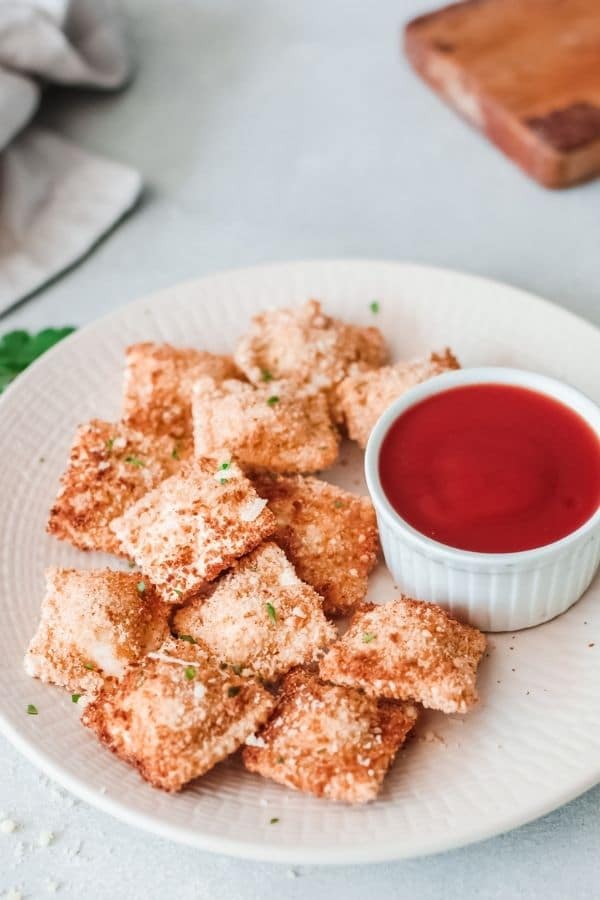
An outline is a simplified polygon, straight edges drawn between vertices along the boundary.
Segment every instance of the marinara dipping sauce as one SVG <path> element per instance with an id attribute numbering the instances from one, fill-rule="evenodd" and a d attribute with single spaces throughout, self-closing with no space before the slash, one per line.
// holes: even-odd
<path id="1" fill-rule="evenodd" d="M 595 432 L 580 415 L 548 395 L 523 387 L 497 383 L 483 383 L 452 388 L 433 395 L 409 408 L 391 425 L 380 448 L 379 473 L 382 488 L 392 506 L 404 520 L 421 533 L 451 547 L 485 553 L 503 553 L 529 550 L 555 542 L 579 528 L 596 512 L 600 504 L 600 440 Z"/>

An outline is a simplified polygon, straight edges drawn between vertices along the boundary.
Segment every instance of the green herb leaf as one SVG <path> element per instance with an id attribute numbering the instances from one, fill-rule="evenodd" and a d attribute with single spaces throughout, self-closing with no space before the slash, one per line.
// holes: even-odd
<path id="1" fill-rule="evenodd" d="M 31 363 L 54 345 L 75 330 L 72 326 L 62 328 L 47 328 L 33 335 L 23 329 L 6 333 L 0 340 L 0 393 L 4 390 L 20 372 L 24 371 Z"/>
<path id="2" fill-rule="evenodd" d="M 275 824 L 279 823 L 280 819 L 278 817 L 274 817 L 270 819 L 270 824 Z"/>
<path id="3" fill-rule="evenodd" d="M 336 500 L 334 503 L 334 507 L 337 509 L 345 508 L 344 507 L 344 503 L 340 500 Z"/>
<path id="4" fill-rule="evenodd" d="M 115 439 L 116 438 L 112 437 L 106 441 L 106 449 L 109 453 L 112 451 Z"/>
<path id="5" fill-rule="evenodd" d="M 265 369 L 266 370 L 262 370 L 261 377 L 263 382 L 267 382 L 267 383 L 273 380 L 273 376 L 271 372 Z"/>
<path id="6" fill-rule="evenodd" d="M 231 465 L 231 461 L 225 461 L 220 464 L 219 467 L 220 470 L 225 470 L 229 469 Z"/>
<path id="7" fill-rule="evenodd" d="M 272 407 L 276 405 L 279 401 L 279 397 L 275 395 L 268 397 L 267 404 Z"/>
<path id="8" fill-rule="evenodd" d="M 377 314 L 380 310 L 380 305 L 379 301 L 375 300 L 373 301 L 372 301 L 370 305 L 370 309 L 373 314 Z"/>
<path id="9" fill-rule="evenodd" d="M 227 693 L 229 697 L 234 697 L 236 696 L 240 693 L 241 687 L 237 685 L 231 685 L 233 686 L 229 686 Z"/>
<path id="10" fill-rule="evenodd" d="M 71 695 L 71 699 L 73 703 L 77 704 L 79 700 L 81 696 L 81 694 L 80 693 L 75 693 Z"/>
<path id="11" fill-rule="evenodd" d="M 36 706 L 32 704 L 28 704 L 27 709 L 27 713 L 30 715 L 38 715 L 38 710 Z"/>
<path id="12" fill-rule="evenodd" d="M 91 663 L 87 662 L 89 663 L 84 663 L 84 668 L 88 670 L 94 671 L 96 667 L 94 663 Z"/>
<path id="13" fill-rule="evenodd" d="M 276 624 L 277 618 L 277 614 L 275 608 L 269 601 L 266 605 L 266 609 L 269 617 L 272 622 Z"/>
<path id="14" fill-rule="evenodd" d="M 196 644 L 197 642 L 196 641 L 191 635 L 187 634 L 179 634 L 178 636 L 179 640 L 185 641 L 191 644 Z"/>
<path id="15" fill-rule="evenodd" d="M 175 588 L 174 587 L 174 591 L 180 598 L 183 594 L 183 591 L 179 589 Z"/>
<path id="16" fill-rule="evenodd" d="M 145 593 L 146 587 L 145 582 L 140 580 L 137 584 L 137 591 L 141 594 Z"/>
<path id="17" fill-rule="evenodd" d="M 190 681 L 194 679 L 196 675 L 196 671 L 195 667 L 191 666 L 187 666 L 189 667 L 186 667 L 184 672 L 186 680 Z"/>
<path id="18" fill-rule="evenodd" d="M 373 641 L 376 637 L 376 634 L 367 632 L 364 632 L 362 638 L 363 643 L 369 643 Z"/>
<path id="19" fill-rule="evenodd" d="M 180 442 L 177 442 L 174 446 L 171 455 L 172 458 L 178 460 L 180 457 Z"/>
<path id="20" fill-rule="evenodd" d="M 134 456 L 128 456 L 125 458 L 125 462 L 138 467 L 145 467 L 146 463 L 140 459 Z"/>
<path id="21" fill-rule="evenodd" d="M 230 480 L 224 477 L 219 478 L 220 484 L 224 485 L 225 484 Z"/>

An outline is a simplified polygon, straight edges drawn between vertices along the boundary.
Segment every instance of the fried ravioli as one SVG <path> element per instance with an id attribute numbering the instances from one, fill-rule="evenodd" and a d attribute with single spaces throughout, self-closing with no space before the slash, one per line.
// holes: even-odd
<path id="1" fill-rule="evenodd" d="M 368 497 L 360 497 L 314 477 L 257 475 L 252 479 L 259 495 L 268 499 L 270 509 L 275 515 L 277 527 L 272 537 L 284 550 L 296 568 L 299 577 L 312 586 L 324 599 L 323 606 L 325 613 L 332 616 L 347 615 L 359 608 L 366 595 L 369 574 L 377 563 L 379 552 L 379 540 L 374 509 Z"/>
<path id="2" fill-rule="evenodd" d="M 449 713 L 464 713 L 477 702 L 476 680 L 477 668 L 486 647 L 486 637 L 474 627 L 461 624 L 437 605 L 402 597 L 383 605 L 370 604 L 368 608 L 354 616 L 349 629 L 340 641 L 332 645 L 327 655 L 321 662 L 319 671 L 321 677 L 334 683 L 354 686 L 376 696 L 421 702 L 425 707 Z"/>
<path id="3" fill-rule="evenodd" d="M 415 723 L 418 713 L 414 706 L 367 696 L 360 690 L 321 683 L 316 676 L 300 669 L 287 675 L 274 714 L 253 745 L 245 747 L 242 758 L 247 769 L 291 788 L 331 800 L 354 804 L 364 803 L 374 799 L 393 760 Z"/>
<path id="4" fill-rule="evenodd" d="M 410 388 L 436 375 L 460 368 L 458 361 L 448 348 L 442 354 L 432 353 L 427 359 L 410 362 L 402 362 L 370 371 L 352 373 L 339 384 L 336 393 L 336 401 L 345 423 L 349 437 L 364 448 L 373 427 L 380 416 L 393 402 Z"/>
<path id="5" fill-rule="evenodd" d="M 96 733 L 100 740 L 123 760 L 137 767 L 143 777 L 155 787 L 171 792 L 180 790 L 186 783 L 204 774 L 238 748 L 267 718 L 274 704 L 274 698 L 253 679 L 241 678 L 230 671 L 221 670 L 203 648 L 181 641 L 171 641 L 145 658 L 140 665 L 132 667 L 119 682 L 108 684 L 83 711 L 82 722 Z"/>
<path id="6" fill-rule="evenodd" d="M 210 596 L 194 600 L 175 615 L 174 624 L 177 633 L 188 635 L 205 644 L 216 658 L 242 670 L 247 669 L 270 682 L 297 665 L 316 660 L 326 646 L 336 639 L 337 632 L 324 616 L 321 597 L 308 585 L 301 581 L 282 550 L 275 543 L 267 542 L 236 562 L 230 570 L 220 578 Z"/>

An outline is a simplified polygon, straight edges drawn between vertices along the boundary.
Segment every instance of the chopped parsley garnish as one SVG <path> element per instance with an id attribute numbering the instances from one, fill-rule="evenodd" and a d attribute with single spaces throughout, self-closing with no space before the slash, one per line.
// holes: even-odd
<path id="1" fill-rule="evenodd" d="M 174 588 L 174 592 L 180 597 L 181 597 L 183 593 L 180 589 Z"/>
<path id="2" fill-rule="evenodd" d="M 186 680 L 190 681 L 194 679 L 196 675 L 196 671 L 195 667 L 191 666 L 189 666 L 185 668 L 184 672 Z"/>
<path id="3" fill-rule="evenodd" d="M 334 507 L 337 509 L 340 509 L 344 507 L 344 503 L 340 500 L 336 500 L 334 503 Z"/>
<path id="4" fill-rule="evenodd" d="M 377 314 L 380 310 L 380 305 L 379 301 L 375 300 L 373 301 L 372 301 L 370 305 L 370 309 L 373 314 Z"/>
<path id="5" fill-rule="evenodd" d="M 238 664 L 236 664 L 231 666 L 232 670 L 235 674 L 239 676 L 241 675 L 243 670 L 243 666 Z"/>
<path id="6" fill-rule="evenodd" d="M 146 588 L 145 582 L 140 580 L 137 584 L 137 591 L 141 594 L 145 592 Z"/>
<path id="7" fill-rule="evenodd" d="M 280 819 L 278 817 L 274 817 L 270 819 L 270 824 L 275 824 L 279 823 Z"/>
<path id="8" fill-rule="evenodd" d="M 137 457 L 133 456 L 128 456 L 125 458 L 125 462 L 138 467 L 145 467 L 146 463 Z"/>
<path id="9" fill-rule="evenodd" d="M 114 436 L 113 438 L 109 438 L 106 442 L 106 449 L 109 453 L 112 451 L 115 440 Z"/>
<path id="10" fill-rule="evenodd" d="M 178 460 L 180 457 L 180 442 L 177 442 L 174 446 L 171 455 L 172 458 Z"/>
<path id="11" fill-rule="evenodd" d="M 375 633 L 374 633 L 364 632 L 362 638 L 363 643 L 369 643 L 373 641 L 376 637 Z"/>
<path id="12" fill-rule="evenodd" d="M 96 667 L 94 663 L 86 662 L 88 663 L 84 663 L 84 667 L 85 669 L 94 671 Z"/>
<path id="13" fill-rule="evenodd" d="M 273 376 L 271 372 L 265 369 L 266 370 L 262 370 L 261 377 L 263 382 L 269 382 L 273 380 Z"/>
<path id="14" fill-rule="evenodd" d="M 220 464 L 219 467 L 220 470 L 225 470 L 229 469 L 231 465 L 231 461 L 225 461 Z"/>
<path id="15" fill-rule="evenodd" d="M 274 406 L 278 403 L 280 398 L 278 396 L 274 395 L 268 398 L 267 403 L 270 406 Z"/>
<path id="16" fill-rule="evenodd" d="M 36 706 L 32 704 L 28 704 L 27 709 L 27 713 L 30 715 L 38 715 L 38 710 Z"/>
<path id="17" fill-rule="evenodd" d="M 74 327 L 65 327 L 63 328 L 47 328 L 33 335 L 24 330 L 14 330 L 4 334 L 0 341 L 0 394 L 12 382 L 15 377 L 52 346 L 74 331 Z"/>
<path id="18" fill-rule="evenodd" d="M 191 635 L 187 634 L 179 634 L 178 637 L 179 640 L 185 641 L 191 644 L 196 644 L 197 642 L 196 641 Z"/>
<path id="19" fill-rule="evenodd" d="M 73 703 L 77 704 L 79 700 L 81 696 L 81 694 L 80 693 L 75 693 L 71 695 L 71 699 Z"/>
<path id="20" fill-rule="evenodd" d="M 237 685 L 233 685 L 228 688 L 228 689 L 227 693 L 229 697 L 234 697 L 238 695 L 240 693 L 241 687 Z"/>
<path id="21" fill-rule="evenodd" d="M 277 620 L 277 614 L 275 608 L 269 601 L 266 606 L 267 613 L 270 619 L 275 624 Z"/>
<path id="22" fill-rule="evenodd" d="M 222 477 L 219 480 L 221 485 L 227 484 L 229 480 L 228 478 Z"/>

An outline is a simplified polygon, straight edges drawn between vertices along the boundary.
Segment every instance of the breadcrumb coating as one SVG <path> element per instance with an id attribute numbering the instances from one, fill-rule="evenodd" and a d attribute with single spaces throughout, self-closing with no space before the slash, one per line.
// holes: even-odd
<path id="1" fill-rule="evenodd" d="M 173 624 L 177 633 L 189 635 L 205 644 L 216 658 L 243 670 L 247 669 L 270 682 L 295 666 L 316 660 L 327 645 L 336 640 L 337 632 L 324 616 L 321 597 L 308 585 L 301 581 L 282 550 L 274 543 L 266 542 L 238 561 L 217 582 L 214 591 L 209 597 L 195 599 L 176 614 Z"/>
<path id="2" fill-rule="evenodd" d="M 67 468 L 61 478 L 61 487 L 50 513 L 47 530 L 56 537 L 69 542 L 81 550 L 93 550 L 116 554 L 120 553 L 119 544 L 109 526 L 113 519 L 121 515 L 143 495 L 177 470 L 180 460 L 173 456 L 173 441 L 165 437 L 150 437 L 123 424 L 95 419 L 78 428 L 73 443 Z"/>
<path id="3" fill-rule="evenodd" d="M 86 692 L 98 689 L 106 677 L 117 677 L 123 674 L 127 666 L 158 646 L 168 637 L 168 606 L 160 601 L 151 585 L 141 581 L 139 574 L 106 570 L 87 570 L 51 568 L 46 571 L 46 593 L 42 602 L 40 623 L 26 653 L 24 664 L 29 675 L 74 691 Z"/>
<path id="4" fill-rule="evenodd" d="M 166 343 L 143 342 L 129 346 L 126 351 L 126 365 L 124 381 L 123 418 L 129 425 L 145 433 L 171 436 L 179 445 L 177 451 L 183 459 L 193 453 L 191 398 L 192 385 L 201 377 L 211 376 L 217 383 L 227 378 L 243 377 L 230 356 L 217 354 L 190 348 L 178 348 Z"/>
<path id="5" fill-rule="evenodd" d="M 336 402 L 345 422 L 348 436 L 364 448 L 373 427 L 381 415 L 393 402 L 410 388 L 444 372 L 460 368 L 459 362 L 447 347 L 442 353 L 432 353 L 428 359 L 394 364 L 371 371 L 352 373 L 339 384 L 336 394 Z"/>
<path id="6" fill-rule="evenodd" d="M 326 399 L 323 394 L 308 395 L 300 391 L 290 382 L 273 382 L 268 385 L 256 386 L 233 380 L 218 385 L 211 379 L 202 379 L 195 384 L 193 392 L 194 441 L 196 455 L 212 455 L 218 447 L 228 447 L 243 466 L 252 469 L 264 469 L 276 472 L 313 472 L 331 466 L 338 458 L 339 436 L 330 418 Z"/>
<path id="7" fill-rule="evenodd" d="M 122 516 L 112 521 L 111 526 L 124 552 L 134 560 L 144 574 L 158 589 L 164 600 L 175 603 L 184 602 L 241 556 L 250 551 L 273 531 L 275 523 L 273 516 L 237 464 L 227 457 L 217 459 L 199 458 L 183 464 L 180 473 L 169 478 L 152 491 L 146 494 Z"/>
<path id="8" fill-rule="evenodd" d="M 312 586 L 323 598 L 323 608 L 326 614 L 332 616 L 347 615 L 359 608 L 367 593 L 369 574 L 377 563 L 379 552 L 379 541 L 374 509 L 369 497 L 360 497 L 314 477 L 292 476 L 288 477 L 264 474 L 253 477 L 253 482 L 260 496 L 267 498 L 277 523 L 273 538 L 284 550 L 295 567 L 300 578 Z"/>
<path id="9" fill-rule="evenodd" d="M 245 747 L 242 758 L 247 769 L 291 788 L 331 800 L 354 804 L 364 803 L 374 799 L 393 760 L 417 720 L 418 712 L 414 706 L 370 697 L 356 689 L 321 683 L 315 675 L 296 669 L 285 678 L 275 711 L 254 745 Z"/>
<path id="10" fill-rule="evenodd" d="M 387 349 L 383 335 L 377 328 L 356 326 L 328 316 L 322 310 L 320 302 L 313 299 L 294 309 L 271 309 L 254 316 L 249 331 L 239 340 L 235 353 L 235 361 L 251 382 L 257 384 L 273 379 L 291 380 L 313 392 L 324 391 L 333 398 L 332 388 L 354 367 L 364 370 L 379 367 L 387 361 Z"/>
<path id="11" fill-rule="evenodd" d="M 107 684 L 83 711 L 82 723 L 94 731 L 102 742 L 123 760 L 137 767 L 141 775 L 155 787 L 168 791 L 178 791 L 188 782 L 204 774 L 238 748 L 267 719 L 275 699 L 253 679 L 237 677 L 231 670 L 223 670 L 209 657 L 204 648 L 181 641 L 169 641 L 158 651 L 147 656 L 140 664 L 130 668 L 120 681 Z"/>
<path id="12" fill-rule="evenodd" d="M 476 680 L 477 668 L 486 647 L 486 637 L 474 627 L 462 624 L 437 605 L 402 597 L 383 605 L 369 604 L 367 609 L 355 615 L 346 634 L 332 646 L 320 665 L 320 676 L 331 682 L 359 687 L 376 696 L 420 702 L 426 707 L 449 713 L 464 713 L 477 702 Z"/>

